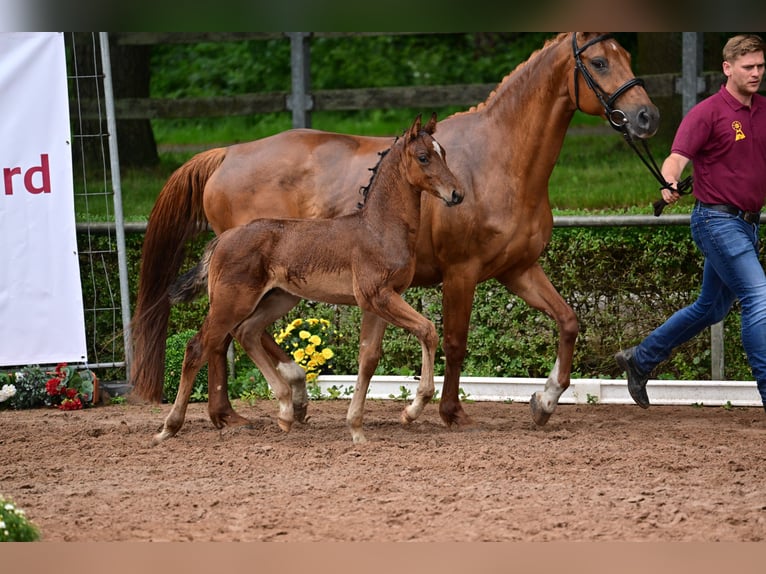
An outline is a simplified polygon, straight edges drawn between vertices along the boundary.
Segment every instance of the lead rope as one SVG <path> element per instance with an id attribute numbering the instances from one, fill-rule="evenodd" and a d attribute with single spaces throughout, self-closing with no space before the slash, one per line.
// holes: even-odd
<path id="1" fill-rule="evenodd" d="M 692 190 L 693 178 L 691 175 L 678 182 L 675 189 L 665 180 L 658 165 L 653 157 L 645 140 L 641 140 L 645 156 L 638 148 L 629 133 L 626 125 L 620 126 L 611 125 L 621 132 L 625 140 L 660 184 L 660 190 L 665 189 L 678 192 L 681 195 L 689 194 Z M 668 204 L 662 197 L 653 203 L 654 215 L 658 218 L 664 209 Z"/>

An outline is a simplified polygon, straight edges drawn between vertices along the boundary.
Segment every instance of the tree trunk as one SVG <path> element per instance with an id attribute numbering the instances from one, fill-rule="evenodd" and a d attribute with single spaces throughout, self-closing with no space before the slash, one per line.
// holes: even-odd
<path id="1" fill-rule="evenodd" d="M 73 159 L 77 167 L 87 166 L 90 171 L 100 169 L 103 163 L 103 151 L 108 145 L 106 138 L 108 134 L 102 79 L 101 53 L 97 35 L 93 33 L 75 33 L 66 35 L 69 75 L 75 77 L 70 84 L 70 99 L 75 100 L 78 96 L 81 100 L 100 99 L 101 120 L 81 119 L 73 115 L 72 119 L 73 147 Z M 111 68 L 114 97 L 149 97 L 149 92 L 151 46 L 120 46 L 110 41 Z M 117 119 L 117 143 L 121 167 L 148 167 L 156 165 L 159 161 L 156 144 L 149 120 L 121 120 Z"/>

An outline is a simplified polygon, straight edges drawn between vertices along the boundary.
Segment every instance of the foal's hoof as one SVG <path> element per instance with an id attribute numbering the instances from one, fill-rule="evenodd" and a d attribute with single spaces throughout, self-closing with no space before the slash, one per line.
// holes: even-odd
<path id="1" fill-rule="evenodd" d="M 540 401 L 539 397 L 541 393 L 537 392 L 532 395 L 530 402 L 530 407 L 533 420 L 538 426 L 544 426 L 548 421 L 552 413 L 545 411 Z"/>
<path id="2" fill-rule="evenodd" d="M 404 408 L 400 415 L 400 422 L 405 425 L 408 425 L 412 423 L 415 419 L 410 416 L 407 411 L 407 408 Z"/>
<path id="3" fill-rule="evenodd" d="M 289 421 L 281 418 L 278 418 L 278 427 L 285 432 L 289 432 L 293 423 L 293 421 Z"/>

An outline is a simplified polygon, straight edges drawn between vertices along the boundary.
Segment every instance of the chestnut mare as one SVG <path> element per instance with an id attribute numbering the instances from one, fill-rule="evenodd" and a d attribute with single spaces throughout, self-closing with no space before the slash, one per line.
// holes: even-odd
<path id="1" fill-rule="evenodd" d="M 570 381 L 574 347 L 579 328 L 576 316 L 545 275 L 537 260 L 551 239 L 553 222 L 547 185 L 575 110 L 606 118 L 631 138 L 649 139 L 658 129 L 659 112 L 630 68 L 630 55 L 607 33 L 563 33 L 550 40 L 507 76 L 482 104 L 438 122 L 439 139 L 450 151 L 450 168 L 460 179 L 469 201 L 460 209 L 444 211 L 438 202 L 425 195 L 412 286 L 442 285 L 445 372 L 439 412 L 446 425 L 471 424 L 459 400 L 459 377 L 465 354 L 472 305 L 476 284 L 494 278 L 530 305 L 555 319 L 559 333 L 557 357 L 543 391 L 536 392 L 529 401 L 534 422 L 545 425 Z M 331 218 L 355 210 L 358 190 L 377 153 L 389 146 L 390 139 L 328 133 L 315 130 L 295 129 L 255 141 L 200 153 L 178 169 L 165 184 L 151 213 L 145 238 L 137 304 L 133 320 L 134 360 L 131 376 L 134 396 L 148 400 L 161 401 L 167 323 L 170 305 L 167 292 L 183 261 L 184 243 L 208 223 L 216 234 L 259 217 Z M 360 377 L 371 377 L 379 359 L 386 322 L 367 312 L 362 316 Z M 294 385 L 297 419 L 305 415 L 306 393 L 299 367 L 266 334 L 262 343 L 281 372 Z M 227 395 L 216 398 L 222 421 L 233 413 Z"/>
<path id="2" fill-rule="evenodd" d="M 296 305 L 300 298 L 340 305 L 357 305 L 365 311 L 411 332 L 420 342 L 422 350 L 422 372 L 415 398 L 400 416 L 404 424 L 416 419 L 434 394 L 434 363 L 438 337 L 435 325 L 408 305 L 401 295 L 409 286 L 415 271 L 415 249 L 421 217 L 421 192 L 427 192 L 451 207 L 464 199 L 457 179 L 447 166 L 445 153 L 432 136 L 436 126 L 435 113 L 424 127 L 418 115 L 408 132 L 391 146 L 375 168 L 360 211 L 332 219 L 258 219 L 246 225 L 227 230 L 210 243 L 201 262 L 176 283 L 180 293 L 172 297 L 181 300 L 185 288 L 196 298 L 199 279 L 207 279 L 210 308 L 202 327 L 187 345 L 177 397 L 160 433 L 154 437 L 155 445 L 181 429 L 196 375 L 206 360 L 210 363 L 208 386 L 215 402 L 213 389 L 226 387 L 226 353 L 233 333 L 262 371 L 279 401 L 279 427 L 288 432 L 294 420 L 292 390 L 275 369 L 260 341 L 265 329 Z M 346 417 L 355 443 L 366 441 L 362 428 L 363 409 L 369 381 L 359 377 Z M 215 404 L 210 416 L 219 428 L 228 421 L 215 420 Z"/>

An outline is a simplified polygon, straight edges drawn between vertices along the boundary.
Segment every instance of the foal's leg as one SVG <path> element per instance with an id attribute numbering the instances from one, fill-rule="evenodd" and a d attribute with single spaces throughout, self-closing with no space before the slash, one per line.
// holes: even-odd
<path id="1" fill-rule="evenodd" d="M 509 290 L 522 298 L 531 306 L 544 312 L 556 321 L 559 331 L 559 342 L 556 361 L 542 391 L 538 391 L 533 394 L 530 401 L 531 414 L 535 423 L 542 426 L 546 423 L 557 406 L 560 396 L 569 387 L 573 359 L 574 347 L 579 330 L 577 318 L 571 307 L 567 304 L 548 279 L 539 264 L 535 264 L 520 275 L 498 278 Z"/>
<path id="2" fill-rule="evenodd" d="M 306 380 L 306 371 L 291 358 L 274 340 L 270 334 L 264 333 L 261 337 L 261 342 L 264 349 L 276 366 L 277 371 L 284 381 L 292 387 L 292 394 L 293 408 L 295 420 L 302 423 L 307 421 L 307 412 L 309 401 Z"/>
<path id="3" fill-rule="evenodd" d="M 417 337 L 421 344 L 422 354 L 422 360 L 421 375 L 414 399 L 410 406 L 406 407 L 401 415 L 401 421 L 406 424 L 411 423 L 421 414 L 425 406 L 431 399 L 435 393 L 434 380 L 434 370 L 435 354 L 438 341 L 438 336 L 434 324 L 414 310 L 399 294 L 392 290 L 382 290 L 369 303 L 360 298 L 356 298 L 370 311 L 392 324 L 407 330 Z"/>
<path id="4" fill-rule="evenodd" d="M 264 339 L 263 335 L 264 329 L 283 316 L 298 303 L 299 298 L 282 291 L 274 292 L 263 298 L 253 313 L 235 329 L 234 334 L 261 371 L 266 379 L 279 402 L 278 424 L 285 432 L 289 431 L 294 420 L 294 402 L 291 383 L 281 376 L 280 365 L 276 365 L 272 357 L 265 349 L 263 343 Z"/>
<path id="5" fill-rule="evenodd" d="M 155 445 L 175 435 L 183 424 L 188 403 L 196 376 L 207 358 L 210 357 L 210 362 L 214 364 L 222 357 L 225 363 L 226 344 L 230 338 L 226 332 L 216 333 L 211 337 L 208 316 L 199 332 L 189 341 L 185 352 L 179 386 L 176 398 L 170 412 L 165 420 L 162 430 L 152 438 Z M 220 370 L 213 369 L 208 371 L 209 377 L 209 384 L 221 383 L 217 380 L 213 381 L 211 377 L 220 377 Z"/>
<path id="6" fill-rule="evenodd" d="M 353 442 L 358 443 L 366 442 L 362 427 L 364 406 L 370 382 L 381 356 L 381 345 L 387 322 L 371 312 L 363 311 L 361 326 L 359 357 L 359 367 L 358 376 L 346 419 L 352 435 Z"/>

